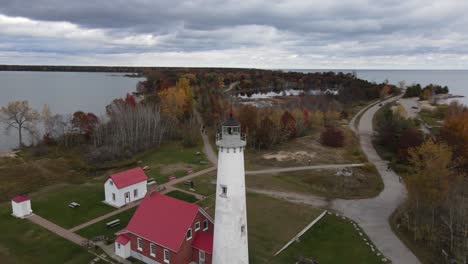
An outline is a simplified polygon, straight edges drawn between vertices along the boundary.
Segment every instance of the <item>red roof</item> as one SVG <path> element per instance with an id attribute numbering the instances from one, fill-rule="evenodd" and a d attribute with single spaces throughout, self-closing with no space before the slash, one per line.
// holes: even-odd
<path id="1" fill-rule="evenodd" d="M 192 247 L 206 252 L 207 253 L 212 254 L 213 246 L 213 233 L 209 232 L 198 231 L 192 244 Z"/>
<path id="2" fill-rule="evenodd" d="M 119 189 L 138 183 L 147 180 L 148 178 L 140 167 L 136 167 L 138 168 L 135 168 L 118 173 L 114 174 L 109 177 L 114 183 L 117 187 Z"/>
<path id="3" fill-rule="evenodd" d="M 123 234 L 121 235 L 119 235 L 116 240 L 116 242 L 122 245 L 126 245 L 131 240 L 130 237 L 126 236 L 128 235 Z"/>
<path id="4" fill-rule="evenodd" d="M 146 196 L 142 201 L 134 214 L 127 227 L 123 232 L 129 232 L 167 248 L 175 252 L 178 252 L 186 236 L 186 233 L 195 219 L 200 207 L 197 205 L 166 196 L 158 193 L 153 193 L 149 196 Z"/>
<path id="5" fill-rule="evenodd" d="M 15 197 L 11 200 L 14 201 L 15 203 L 19 203 L 30 200 L 30 198 L 28 196 L 24 195 L 19 195 Z"/>

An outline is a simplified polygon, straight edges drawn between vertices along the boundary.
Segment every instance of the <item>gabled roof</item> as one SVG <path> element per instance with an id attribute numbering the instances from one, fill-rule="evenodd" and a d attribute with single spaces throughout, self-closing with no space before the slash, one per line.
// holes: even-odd
<path id="1" fill-rule="evenodd" d="M 137 167 L 132 169 L 121 172 L 114 174 L 109 177 L 114 183 L 117 187 L 119 189 L 147 180 L 148 178 L 140 167 Z"/>
<path id="2" fill-rule="evenodd" d="M 15 197 L 11 200 L 16 203 L 20 203 L 25 201 L 29 201 L 31 199 L 28 196 L 24 195 L 19 195 Z"/>
<path id="3" fill-rule="evenodd" d="M 126 245 L 131 240 L 130 237 L 124 234 L 120 235 L 119 235 L 116 240 L 116 242 L 122 245 Z"/>
<path id="4" fill-rule="evenodd" d="M 186 237 L 186 232 L 190 227 L 200 209 L 198 205 L 186 202 L 157 193 L 153 193 L 143 199 L 126 228 L 119 233 L 129 232 L 173 251 L 177 253 Z"/>
<path id="5" fill-rule="evenodd" d="M 196 235 L 194 240 L 192 244 L 192 247 L 206 252 L 207 253 L 212 254 L 213 248 L 213 233 L 209 232 L 199 231 L 200 232 L 196 232 Z"/>

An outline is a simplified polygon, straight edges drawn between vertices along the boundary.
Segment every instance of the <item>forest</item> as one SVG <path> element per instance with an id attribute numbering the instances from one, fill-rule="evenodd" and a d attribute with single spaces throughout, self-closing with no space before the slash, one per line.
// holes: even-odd
<path id="1" fill-rule="evenodd" d="M 409 198 L 405 204 L 396 214 L 398 225 L 409 233 L 413 241 L 429 247 L 438 255 L 442 252 L 464 263 L 468 260 L 468 161 L 468 107 L 453 102 L 443 111 L 444 119 L 439 133 L 435 135 L 425 134 L 419 129 L 419 121 L 402 117 L 398 112 L 386 106 L 381 112 L 377 122 L 378 132 L 376 144 L 385 150 L 387 158 L 391 159 L 391 166 L 403 176 L 408 190 Z"/>

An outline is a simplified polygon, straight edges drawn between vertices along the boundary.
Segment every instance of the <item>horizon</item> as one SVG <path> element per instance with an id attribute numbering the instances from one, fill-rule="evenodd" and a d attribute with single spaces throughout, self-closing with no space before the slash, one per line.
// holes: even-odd
<path id="1" fill-rule="evenodd" d="M 430 1 L 412 0 L 403 2 L 394 0 L 370 3 L 362 0 L 333 1 L 268 1 L 260 0 L 243 2 L 210 0 L 182 1 L 171 3 L 160 1 L 85 1 L 75 2 L 69 1 L 40 0 L 25 4 L 17 1 L 6 1 L 0 8 L 0 64 L 58 65 L 63 64 L 90 66 L 101 65 L 113 65 L 177 67 L 201 67 L 311 69 L 468 69 L 468 32 L 466 26 L 468 19 L 465 15 L 468 10 L 468 2 L 434 0 Z"/>

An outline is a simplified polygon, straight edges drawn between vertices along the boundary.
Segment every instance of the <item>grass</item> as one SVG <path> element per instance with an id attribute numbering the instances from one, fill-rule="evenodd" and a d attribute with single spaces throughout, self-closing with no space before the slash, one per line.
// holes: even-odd
<path id="1" fill-rule="evenodd" d="M 249 255 L 251 264 L 262 263 L 270 263 L 274 253 L 279 249 L 321 213 L 321 211 L 312 207 L 300 204 L 296 204 L 262 195 L 258 194 L 247 193 L 247 211 L 249 244 Z M 214 212 L 215 197 L 213 195 L 199 202 L 200 206 L 206 209 L 212 216 Z"/>
<path id="2" fill-rule="evenodd" d="M 366 167 L 352 168 L 353 176 L 340 176 L 336 175 L 337 170 L 333 169 L 314 170 L 262 175 L 252 175 L 246 177 L 246 183 L 249 188 L 253 188 L 289 192 L 310 193 L 328 198 L 357 199 L 373 197 L 379 194 L 383 189 L 383 183 L 381 178 L 373 166 L 364 166 Z"/>
<path id="3" fill-rule="evenodd" d="M 370 264 L 375 263 L 382 263 L 382 256 L 377 256 L 370 248 L 348 220 L 345 220 L 334 215 L 326 214 L 319 222 L 300 237 L 300 242 L 291 244 L 291 246 L 274 258 L 270 263 L 295 263 L 301 257 L 313 259 L 321 264 L 362 263 Z"/>
<path id="4" fill-rule="evenodd" d="M 103 185 L 100 181 L 96 183 L 90 183 L 79 185 L 62 185 L 51 187 L 40 192 L 32 195 L 32 206 L 35 213 L 65 228 L 70 228 L 104 214 L 115 209 L 103 203 L 104 197 L 104 190 Z M 69 208 L 68 205 L 71 202 L 78 202 L 81 206 L 77 208 Z"/>
<path id="5" fill-rule="evenodd" d="M 128 225 L 128 223 L 136 210 L 136 207 L 135 207 L 118 214 L 110 217 L 94 224 L 77 231 L 77 234 L 86 238 L 91 239 L 100 236 L 104 236 L 110 239 L 114 239 L 116 231 L 119 231 Z M 120 219 L 120 225 L 115 227 L 110 228 L 106 226 L 106 223 L 116 219 Z"/>
<path id="6" fill-rule="evenodd" d="M 181 143 L 173 141 L 174 142 L 169 142 L 162 145 L 157 149 L 151 150 L 143 153 L 136 156 L 136 160 L 141 161 L 141 166 L 149 166 L 150 169 L 146 172 L 149 178 L 154 178 L 159 184 L 168 182 L 168 176 L 174 176 L 178 178 L 186 175 L 189 168 L 194 171 L 198 171 L 206 168 L 210 166 L 202 151 L 202 146 L 200 145 L 190 148 L 183 147 Z M 201 153 L 198 156 L 197 153 Z"/>
<path id="7" fill-rule="evenodd" d="M 168 196 L 181 200 L 191 203 L 194 203 L 198 201 L 198 199 L 194 196 L 190 194 L 185 193 L 177 190 L 173 191 L 172 191 L 166 194 Z"/>
<path id="8" fill-rule="evenodd" d="M 216 172 L 213 172 L 191 179 L 194 184 L 194 188 L 195 192 L 204 196 L 208 196 L 214 194 L 216 191 L 215 182 L 216 184 Z M 179 183 L 175 187 L 189 191 L 190 187 L 191 186 L 188 186 L 183 183 Z"/>
<path id="9" fill-rule="evenodd" d="M 0 166 L 0 201 L 5 201 L 14 196 L 21 193 L 29 193 L 40 190 L 41 188 L 59 183 L 68 183 L 75 184 L 82 183 L 89 179 L 89 178 L 85 172 L 74 169 L 72 161 L 62 158 L 26 159 L 22 157 L 12 159 L 0 159 L 2 162 Z"/>
<path id="10" fill-rule="evenodd" d="M 53 264 L 76 264 L 89 263 L 94 257 L 81 247 L 70 242 L 26 220 L 22 220 L 12 217 L 8 203 L 0 204 L 0 228 L 2 231 L 0 237 L 0 262 L 4 264 L 24 263 L 35 264 L 40 264 L 44 263 Z"/>

